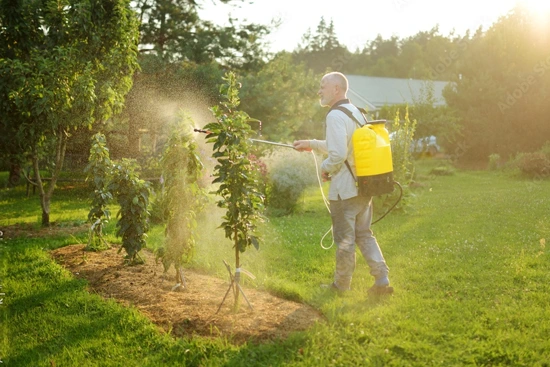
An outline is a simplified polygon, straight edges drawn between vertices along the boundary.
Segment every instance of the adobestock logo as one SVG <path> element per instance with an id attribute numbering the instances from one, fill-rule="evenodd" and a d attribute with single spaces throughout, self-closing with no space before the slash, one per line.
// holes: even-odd
<path id="1" fill-rule="evenodd" d="M 550 68 L 550 54 L 547 58 L 537 63 L 533 68 L 533 72 L 518 83 L 513 91 L 509 91 L 503 101 L 498 102 L 498 106 L 501 113 L 504 113 L 511 108 L 530 91 L 531 87 L 539 81 L 546 73 Z"/>

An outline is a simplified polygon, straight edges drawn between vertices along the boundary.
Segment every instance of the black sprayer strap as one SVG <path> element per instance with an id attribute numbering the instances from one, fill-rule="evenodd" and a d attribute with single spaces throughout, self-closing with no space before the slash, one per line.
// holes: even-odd
<path id="1" fill-rule="evenodd" d="M 357 179 L 354 174 L 349 164 L 347 158 L 344 162 L 347 167 L 349 171 L 356 183 L 356 186 L 358 186 L 358 182 Z"/>

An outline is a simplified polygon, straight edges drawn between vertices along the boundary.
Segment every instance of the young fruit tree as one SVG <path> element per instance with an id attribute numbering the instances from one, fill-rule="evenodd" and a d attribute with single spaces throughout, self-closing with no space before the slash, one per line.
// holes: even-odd
<path id="1" fill-rule="evenodd" d="M 139 251 L 146 246 L 146 239 L 149 228 L 149 213 L 148 208 L 151 189 L 149 182 L 140 179 L 137 171 L 138 167 L 135 161 L 124 158 L 121 162 L 117 162 L 113 168 L 113 177 L 109 184 L 108 189 L 115 197 L 121 208 L 117 214 L 118 219 L 117 224 L 117 236 L 122 238 L 122 246 L 120 250 L 124 248 L 127 254 L 125 258 L 128 263 L 132 265 L 145 262 L 139 255 Z"/>
<path id="2" fill-rule="evenodd" d="M 32 163 L 34 174 L 32 182 L 38 188 L 42 213 L 42 226 L 48 226 L 50 222 L 50 202 L 64 161 L 67 141 L 75 130 L 89 127 L 96 122 L 106 120 L 122 109 L 125 95 L 131 89 L 133 72 L 137 69 L 138 20 L 130 7 L 130 0 L 62 0 L 22 1 L 0 0 L 0 130 L 8 134 L 12 143 L 5 147 L 0 145 L 0 154 L 5 150 L 22 155 Z M 47 181 L 43 176 L 45 168 L 49 176 Z"/>
<path id="3" fill-rule="evenodd" d="M 259 239 L 256 233 L 258 222 L 262 219 L 261 212 L 264 200 L 259 177 L 258 166 L 253 164 L 250 159 L 252 129 L 249 124 L 252 120 L 246 113 L 237 109 L 240 103 L 238 94 L 239 90 L 234 73 L 228 72 L 223 79 L 226 83 L 222 84 L 220 91 L 224 99 L 219 106 L 215 106 L 211 109 L 217 121 L 206 125 L 204 129 L 208 131 L 206 138 L 208 143 L 213 143 L 213 156 L 218 162 L 214 169 L 214 184 L 219 184 L 216 193 L 222 198 L 216 203 L 219 207 L 227 209 L 220 227 L 224 229 L 226 238 L 232 240 L 235 251 L 235 264 L 236 270 L 234 279 L 235 285 L 235 310 L 239 306 L 240 256 L 251 245 L 259 249 Z"/>
<path id="4" fill-rule="evenodd" d="M 183 265 L 189 262 L 192 258 L 194 251 L 196 237 L 195 235 L 197 226 L 196 217 L 204 202 L 205 194 L 199 183 L 203 166 L 198 154 L 197 145 L 191 134 L 192 128 L 190 122 L 184 118 L 184 122 L 175 126 L 164 149 L 161 160 L 163 183 L 163 188 L 160 194 L 167 218 L 165 233 L 165 244 L 157 250 L 157 256 L 161 258 L 166 272 L 173 265 L 176 270 L 176 288 L 185 287 L 185 280 L 183 274 Z"/>
<path id="5" fill-rule="evenodd" d="M 98 251 L 110 248 L 103 235 L 103 231 L 104 227 L 110 218 L 110 212 L 106 205 L 114 198 L 108 189 L 109 181 L 112 174 L 113 164 L 110 158 L 109 150 L 106 145 L 105 135 L 98 133 L 92 137 L 92 144 L 90 149 L 89 162 L 85 169 L 92 193 L 91 192 L 92 205 L 88 215 L 88 220 L 91 225 L 88 243 L 86 249 L 93 251 Z"/>
<path id="6" fill-rule="evenodd" d="M 98 133 L 92 137 L 92 145 L 90 149 L 89 163 L 85 170 L 88 174 L 88 179 L 91 183 L 92 195 L 91 193 L 92 204 L 88 216 L 91 226 L 87 250 L 99 251 L 110 247 L 103 236 L 103 228 L 110 218 L 110 210 L 106 207 L 115 197 L 121 208 L 117 214 L 117 236 L 122 237 L 122 246 L 126 251 L 126 261 L 131 264 L 144 262 L 139 256 L 139 252 L 146 244 L 146 234 L 149 228 L 149 213 L 148 208 L 151 189 L 149 182 L 139 179 L 137 163 L 133 160 L 125 159 L 119 162 L 113 162 L 110 158 L 104 134 Z"/>

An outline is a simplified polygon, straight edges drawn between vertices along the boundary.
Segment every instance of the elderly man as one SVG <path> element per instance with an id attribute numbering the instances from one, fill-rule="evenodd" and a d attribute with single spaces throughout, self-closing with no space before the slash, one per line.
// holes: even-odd
<path id="1" fill-rule="evenodd" d="M 351 139 L 353 133 L 357 127 L 356 123 L 342 111 L 334 108 L 338 106 L 348 109 L 358 121 L 365 121 L 363 115 L 347 98 L 348 83 L 347 79 L 343 74 L 336 72 L 331 72 L 322 77 L 318 94 L 320 98 L 320 105 L 330 107 L 326 117 L 326 140 L 299 140 L 292 143 L 297 151 L 307 151 L 314 150 L 328 155 L 321 165 L 322 172 L 331 176 L 331 182 L 329 192 L 330 208 L 334 240 L 337 245 L 334 280 L 330 287 L 339 292 L 350 290 L 352 277 L 355 267 L 355 245 L 356 243 L 370 268 L 370 272 L 375 279 L 374 285 L 367 291 L 371 294 L 393 294 L 393 289 L 390 285 L 388 274 L 389 270 L 377 241 L 371 229 L 372 215 L 372 197 L 359 197 L 355 178 L 345 164 L 346 159 L 352 170 L 355 169 Z"/>

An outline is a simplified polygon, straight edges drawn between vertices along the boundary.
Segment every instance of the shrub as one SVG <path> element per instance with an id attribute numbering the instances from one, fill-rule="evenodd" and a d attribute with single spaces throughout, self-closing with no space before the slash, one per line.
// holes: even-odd
<path id="1" fill-rule="evenodd" d="M 394 172 L 393 170 L 394 179 L 404 185 L 408 185 L 410 182 L 414 174 L 414 164 L 410 147 L 413 142 L 416 125 L 416 120 L 410 121 L 409 117 L 408 108 L 406 108 L 405 115 L 403 120 L 400 119 L 400 114 L 399 109 L 391 126 L 392 134 L 391 142 L 393 166 Z"/>
<path id="2" fill-rule="evenodd" d="M 550 140 L 543 145 L 543 147 L 538 151 L 545 155 L 549 160 L 550 158 Z"/>
<path id="3" fill-rule="evenodd" d="M 295 212 L 298 207 L 299 200 L 307 187 L 317 183 L 317 177 L 315 163 L 312 155 L 300 153 L 289 150 L 278 150 L 266 159 L 269 180 L 267 194 L 267 205 L 271 215 L 287 215 Z"/>
<path id="4" fill-rule="evenodd" d="M 543 152 L 539 151 L 540 152 L 526 153 L 522 154 L 518 161 L 517 160 L 518 167 L 523 173 L 531 177 L 542 177 L 550 175 L 550 160 Z"/>

